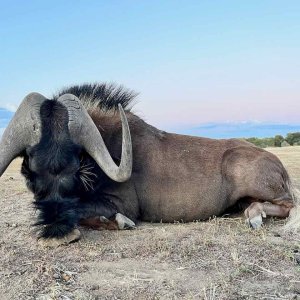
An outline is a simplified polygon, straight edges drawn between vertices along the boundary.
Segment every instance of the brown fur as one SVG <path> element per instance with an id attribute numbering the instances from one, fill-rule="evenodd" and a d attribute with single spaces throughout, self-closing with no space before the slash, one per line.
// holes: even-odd
<path id="1" fill-rule="evenodd" d="M 235 139 L 219 140 L 166 133 L 147 124 L 142 120 L 128 111 L 127 116 L 131 132 L 133 147 L 133 172 L 130 180 L 122 184 L 113 184 L 109 190 L 103 191 L 109 194 L 113 193 L 114 198 L 121 199 L 117 204 L 122 213 L 134 219 L 139 218 L 145 221 L 163 222 L 184 221 L 191 221 L 201 219 L 206 219 L 214 215 L 219 215 L 245 197 L 249 197 L 264 201 L 274 202 L 281 199 L 283 205 L 292 206 L 292 196 L 290 191 L 288 174 L 277 157 L 270 153 L 258 148 L 247 142 Z M 121 149 L 121 126 L 118 114 L 112 112 L 104 114 L 95 109 L 89 112 L 102 135 L 113 157 L 120 157 Z"/>

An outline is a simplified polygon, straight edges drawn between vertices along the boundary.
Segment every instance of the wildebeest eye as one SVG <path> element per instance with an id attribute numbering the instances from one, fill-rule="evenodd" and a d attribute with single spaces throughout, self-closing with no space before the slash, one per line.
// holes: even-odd
<path id="1" fill-rule="evenodd" d="M 27 149 L 26 147 L 26 153 L 28 157 L 32 157 L 33 153 L 32 155 L 32 147 L 28 147 Z"/>
<path id="2" fill-rule="evenodd" d="M 27 164 L 29 169 L 33 172 L 37 172 L 37 166 L 36 159 L 33 147 L 29 147 L 26 149 L 26 153 L 28 157 L 27 160 Z"/>

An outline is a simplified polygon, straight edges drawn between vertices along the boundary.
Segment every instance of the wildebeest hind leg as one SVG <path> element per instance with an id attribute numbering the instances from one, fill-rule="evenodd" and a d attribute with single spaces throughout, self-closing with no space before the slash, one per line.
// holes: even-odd
<path id="1" fill-rule="evenodd" d="M 247 219 L 246 220 L 249 225 L 253 228 L 256 229 L 260 228 L 263 223 L 262 218 L 266 218 L 268 216 L 284 217 L 288 217 L 290 211 L 293 206 L 288 204 L 290 203 L 285 201 L 280 201 L 280 205 L 278 202 L 278 204 L 267 202 L 254 202 L 250 204 L 250 206 L 246 209 L 244 213 Z"/>
<path id="2" fill-rule="evenodd" d="M 89 218 L 81 219 L 79 224 L 83 226 L 91 228 L 95 230 L 114 230 L 131 229 L 135 228 L 135 223 L 127 217 L 120 213 L 116 213 L 112 218 L 108 219 L 106 217 L 102 216 L 98 216 Z"/>

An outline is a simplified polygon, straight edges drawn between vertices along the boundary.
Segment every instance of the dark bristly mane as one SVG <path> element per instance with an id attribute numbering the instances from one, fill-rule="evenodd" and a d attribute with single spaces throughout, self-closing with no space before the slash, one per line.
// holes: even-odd
<path id="1" fill-rule="evenodd" d="M 52 99 L 56 99 L 62 95 L 68 93 L 72 94 L 79 98 L 82 102 L 86 109 L 90 109 L 98 107 L 105 111 L 117 110 L 119 102 L 125 110 L 130 111 L 134 103 L 132 102 L 137 95 L 137 93 L 131 90 L 127 89 L 122 86 L 114 84 L 100 83 L 95 83 L 93 84 L 88 84 L 76 85 L 64 88 L 54 95 Z"/>

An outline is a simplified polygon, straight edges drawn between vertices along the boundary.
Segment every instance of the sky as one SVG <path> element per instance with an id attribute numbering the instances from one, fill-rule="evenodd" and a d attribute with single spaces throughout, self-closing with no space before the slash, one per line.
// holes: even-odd
<path id="1" fill-rule="evenodd" d="M 261 126 L 274 127 L 270 134 L 276 134 L 281 124 L 285 128 L 300 129 L 300 1 L 199 1 L 154 0 L 148 1 L 55 1 L 0 1 L 0 107 L 13 111 L 29 92 L 35 91 L 49 97 L 61 87 L 84 82 L 115 82 L 139 92 L 134 111 L 149 123 L 159 128 L 174 132 L 220 137 L 232 135 L 262 134 Z M 215 126 L 214 132 L 207 130 L 207 125 Z M 235 131 L 224 129 L 235 125 Z"/>

